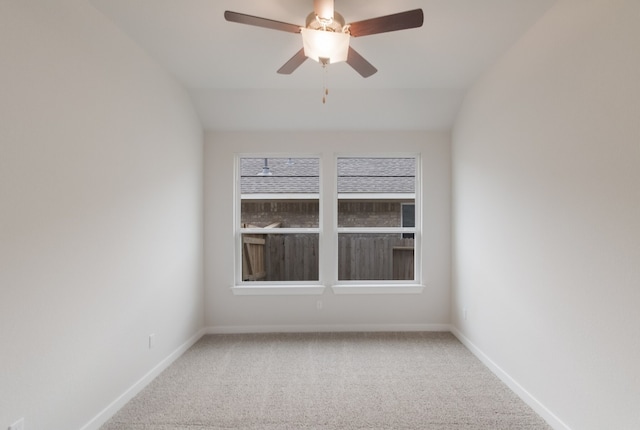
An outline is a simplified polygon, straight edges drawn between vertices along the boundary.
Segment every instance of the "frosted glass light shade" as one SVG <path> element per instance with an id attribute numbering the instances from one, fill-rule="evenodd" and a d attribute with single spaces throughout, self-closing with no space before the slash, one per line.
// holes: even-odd
<path id="1" fill-rule="evenodd" d="M 302 27 L 301 31 L 305 56 L 314 60 L 320 63 L 322 58 L 328 58 L 330 64 L 347 61 L 350 35 L 346 33 L 317 30 Z"/>

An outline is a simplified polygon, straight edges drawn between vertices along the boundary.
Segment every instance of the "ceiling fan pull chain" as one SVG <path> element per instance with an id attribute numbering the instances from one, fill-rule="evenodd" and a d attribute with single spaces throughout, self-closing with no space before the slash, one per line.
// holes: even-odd
<path id="1" fill-rule="evenodd" d="M 323 67 L 323 94 L 322 101 L 324 105 L 326 103 L 326 99 L 329 93 L 328 86 L 327 87 L 328 75 L 328 69 L 326 64 L 323 64 L 322 69 Z"/>

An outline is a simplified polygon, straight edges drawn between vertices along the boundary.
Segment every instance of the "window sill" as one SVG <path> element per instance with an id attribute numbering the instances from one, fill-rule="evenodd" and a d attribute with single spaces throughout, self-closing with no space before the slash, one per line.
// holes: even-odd
<path id="1" fill-rule="evenodd" d="M 230 288 L 234 295 L 252 296 L 267 295 L 275 296 L 296 295 L 322 295 L 326 287 L 322 285 L 239 285 Z M 353 295 L 360 294 L 364 295 L 381 294 L 421 294 L 426 286 L 418 284 L 356 284 L 352 285 L 348 284 L 338 284 L 331 287 L 334 294 L 339 295 Z"/>
<path id="2" fill-rule="evenodd" d="M 331 286 L 333 293 L 338 295 L 342 294 L 346 295 L 347 294 L 421 294 L 426 286 L 418 284 L 401 284 L 355 285 L 339 284 Z"/>
<path id="3" fill-rule="evenodd" d="M 322 285 L 239 285 L 231 288 L 234 295 L 256 296 L 259 295 L 319 295 L 323 294 L 325 287 Z"/>

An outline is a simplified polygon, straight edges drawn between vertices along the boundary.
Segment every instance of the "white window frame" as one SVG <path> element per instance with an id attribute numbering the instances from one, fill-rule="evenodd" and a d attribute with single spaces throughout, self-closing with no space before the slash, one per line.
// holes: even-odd
<path id="1" fill-rule="evenodd" d="M 318 154 L 280 154 L 270 153 L 266 154 L 242 153 L 234 155 L 234 233 L 235 237 L 234 256 L 235 281 L 232 290 L 235 295 L 319 295 L 323 293 L 325 288 L 322 276 L 322 266 L 323 260 L 322 253 L 319 251 L 319 279 L 315 281 L 244 281 L 242 274 L 242 234 L 264 234 L 265 230 L 261 228 L 250 228 L 242 227 L 241 220 L 241 208 L 242 200 L 263 199 L 285 199 L 293 197 L 299 199 L 318 200 L 319 207 L 318 222 L 318 228 L 281 228 L 277 229 L 277 234 L 294 234 L 299 233 L 318 234 L 320 250 L 322 246 L 323 205 L 322 162 L 322 156 Z M 289 158 L 294 160 L 298 158 L 314 158 L 318 160 L 319 176 L 319 194 L 301 194 L 297 195 L 285 194 L 257 194 L 243 197 L 241 193 L 241 162 L 242 158 Z"/>
<path id="2" fill-rule="evenodd" d="M 422 283 L 421 244 L 422 219 L 421 159 L 419 153 L 388 153 L 378 154 L 356 153 L 341 153 L 334 156 L 334 177 L 335 188 L 332 200 L 335 208 L 333 218 L 334 243 L 335 243 L 333 267 L 334 271 L 333 277 L 336 281 L 332 288 L 334 294 L 418 294 L 423 292 L 424 287 Z M 415 158 L 415 178 L 414 193 L 390 194 L 376 194 L 375 198 L 391 198 L 404 199 L 413 198 L 415 207 L 415 227 L 338 227 L 338 203 L 341 198 L 358 199 L 370 199 L 373 194 L 363 193 L 352 193 L 344 194 L 338 193 L 337 186 L 338 173 L 337 167 L 339 158 Z M 393 234 L 414 233 L 414 280 L 338 280 L 339 267 L 338 246 L 338 235 L 342 233 L 389 233 Z"/>
<path id="3" fill-rule="evenodd" d="M 357 153 L 237 153 L 234 157 L 234 189 L 233 224 L 234 244 L 234 285 L 230 286 L 234 295 L 323 295 L 326 286 L 330 286 L 334 294 L 421 294 L 425 287 L 422 283 L 422 166 L 420 153 L 381 153 L 373 154 L 357 152 Z M 306 233 L 319 234 L 319 279 L 315 281 L 242 281 L 242 234 L 265 233 L 264 229 L 243 228 L 241 224 L 241 204 L 242 200 L 240 184 L 241 178 L 240 160 L 244 158 L 317 158 L 319 165 L 319 194 L 295 195 L 296 198 L 319 199 L 318 228 L 289 228 L 277 229 L 280 234 Z M 413 198 L 415 206 L 415 227 L 338 228 L 338 203 L 340 196 L 337 191 L 337 162 L 340 157 L 376 158 L 406 158 L 410 157 L 415 159 L 415 193 L 386 195 L 388 198 Z M 338 281 L 338 233 L 414 233 L 414 280 L 352 281 Z M 269 198 L 282 199 L 284 194 L 263 194 L 251 196 L 245 199 Z M 361 194 L 349 193 L 349 198 L 370 198 L 372 194 Z M 382 199 L 385 195 L 379 195 Z"/>

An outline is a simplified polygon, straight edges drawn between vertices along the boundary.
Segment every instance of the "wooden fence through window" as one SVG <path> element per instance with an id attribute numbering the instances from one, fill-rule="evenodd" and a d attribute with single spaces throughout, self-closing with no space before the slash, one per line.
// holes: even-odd
<path id="1" fill-rule="evenodd" d="M 244 281 L 256 281 L 265 280 L 267 276 L 267 268 L 265 258 L 265 244 L 266 246 L 265 234 L 242 234 L 242 256 L 243 260 L 242 267 L 242 277 Z M 263 228 L 267 229 L 271 229 L 280 227 L 281 223 L 274 223 Z M 246 228 L 256 228 L 256 226 L 247 224 L 242 225 Z"/>
<path id="2" fill-rule="evenodd" d="M 403 238 L 399 235 L 388 234 L 383 236 L 345 234 L 339 236 L 338 251 L 339 266 L 338 275 L 338 280 L 414 280 L 414 253 L 413 248 L 414 238 Z"/>
<path id="3" fill-rule="evenodd" d="M 273 231 L 263 234 L 243 234 L 243 281 L 317 281 L 319 277 L 319 235 L 314 233 L 310 234 L 279 234 Z M 338 247 L 339 269 L 339 280 L 414 280 L 414 239 L 389 234 L 384 236 L 350 235 L 340 235 Z M 267 228 L 275 228 L 273 224 Z"/>

